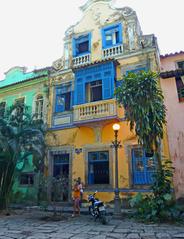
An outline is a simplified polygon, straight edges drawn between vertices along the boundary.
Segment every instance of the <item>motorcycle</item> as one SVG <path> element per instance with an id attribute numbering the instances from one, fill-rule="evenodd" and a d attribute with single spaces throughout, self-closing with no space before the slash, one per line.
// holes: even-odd
<path id="1" fill-rule="evenodd" d="M 95 222 L 97 218 L 98 219 L 100 220 L 102 224 L 106 224 L 107 222 L 106 215 L 106 211 L 104 203 L 96 198 L 95 196 L 97 192 L 97 190 L 94 194 L 90 194 L 88 197 L 88 202 L 90 203 L 89 208 L 89 214 L 94 218 Z"/>

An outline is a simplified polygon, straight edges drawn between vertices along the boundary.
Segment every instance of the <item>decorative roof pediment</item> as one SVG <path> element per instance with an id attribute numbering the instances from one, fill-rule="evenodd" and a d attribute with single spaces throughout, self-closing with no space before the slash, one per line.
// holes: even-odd
<path id="1" fill-rule="evenodd" d="M 84 11 L 89 8 L 89 7 L 95 3 L 101 2 L 104 3 L 110 3 L 113 1 L 111 0 L 88 0 L 84 5 L 79 8 L 83 11 Z"/>

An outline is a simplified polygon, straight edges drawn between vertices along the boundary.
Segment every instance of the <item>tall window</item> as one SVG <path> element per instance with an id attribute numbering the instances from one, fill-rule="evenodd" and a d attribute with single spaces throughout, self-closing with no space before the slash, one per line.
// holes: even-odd
<path id="1" fill-rule="evenodd" d="M 35 118 L 38 119 L 42 119 L 43 117 L 43 96 L 42 95 L 38 95 L 36 99 L 35 106 Z"/>
<path id="2" fill-rule="evenodd" d="M 6 102 L 1 102 L 0 105 L 0 117 L 4 117 L 5 112 Z"/>
<path id="3" fill-rule="evenodd" d="M 97 80 L 99 81 L 94 81 L 86 84 L 86 101 L 88 102 L 92 102 L 102 100 L 102 80 Z"/>
<path id="4" fill-rule="evenodd" d="M 55 112 L 62 112 L 71 110 L 71 85 L 67 85 L 69 86 L 60 86 L 56 88 L 56 99 L 55 108 Z"/>
<path id="5" fill-rule="evenodd" d="M 12 115 L 14 115 L 18 117 L 22 118 L 24 111 L 23 113 L 24 109 L 24 102 L 25 98 L 23 97 L 21 98 L 19 98 L 15 100 L 14 104 L 16 107 L 17 108 L 13 110 Z"/>
<path id="6" fill-rule="evenodd" d="M 179 101 L 180 102 L 184 102 L 184 80 L 183 82 L 182 77 L 176 77 L 176 84 L 177 90 Z"/>
<path id="7" fill-rule="evenodd" d="M 91 184 L 109 184 L 109 152 L 107 151 L 100 151 L 96 152 L 89 152 L 88 155 L 88 176 L 89 174 L 88 183 Z"/>
<path id="8" fill-rule="evenodd" d="M 102 29 L 102 42 L 103 48 L 106 48 L 115 46 L 119 44 L 122 44 L 122 25 L 120 24 L 116 24 L 118 25 L 109 26 Z"/>
<path id="9" fill-rule="evenodd" d="M 147 152 L 141 148 L 135 148 L 133 149 L 132 150 L 132 159 L 133 183 L 135 185 L 147 185 L 153 183 L 154 178 L 155 166 L 155 158 L 153 152 Z"/>
<path id="10" fill-rule="evenodd" d="M 86 54 L 90 52 L 90 42 L 91 42 L 90 38 L 90 34 L 86 34 L 88 35 L 84 35 L 77 38 L 73 38 L 73 56 L 75 57 L 81 55 Z"/>

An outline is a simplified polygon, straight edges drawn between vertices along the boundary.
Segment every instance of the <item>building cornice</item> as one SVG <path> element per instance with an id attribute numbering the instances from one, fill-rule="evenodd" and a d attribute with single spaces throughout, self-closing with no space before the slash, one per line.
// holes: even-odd
<path id="1" fill-rule="evenodd" d="M 184 69 L 177 69 L 175 70 L 162 72 L 160 73 L 160 77 L 164 79 L 169 78 L 175 77 L 179 77 L 184 76 Z"/>

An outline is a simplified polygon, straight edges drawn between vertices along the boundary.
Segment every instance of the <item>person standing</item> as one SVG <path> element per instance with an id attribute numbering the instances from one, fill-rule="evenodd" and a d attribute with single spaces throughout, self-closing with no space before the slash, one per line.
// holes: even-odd
<path id="1" fill-rule="evenodd" d="M 74 210 L 72 216 L 73 217 L 77 215 L 80 215 L 80 189 L 78 181 L 76 181 L 73 188 L 73 208 Z"/>
<path id="2" fill-rule="evenodd" d="M 81 183 L 81 179 L 79 176 L 77 180 L 79 186 L 80 192 L 80 207 L 82 202 L 83 197 L 83 193 L 84 189 L 83 191 L 84 187 L 82 181 Z"/>

